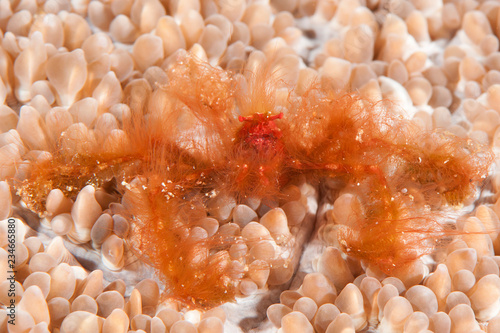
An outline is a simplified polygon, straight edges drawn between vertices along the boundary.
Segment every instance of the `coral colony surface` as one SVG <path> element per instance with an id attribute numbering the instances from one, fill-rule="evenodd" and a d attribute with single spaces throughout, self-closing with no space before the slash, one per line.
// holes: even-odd
<path id="1" fill-rule="evenodd" d="M 500 332 L 500 202 L 497 195 L 500 184 L 496 156 L 500 146 L 500 0 L 483 0 L 0 0 L 0 332 L 144 332 L 148 333 L 295 332 L 424 332 L 447 333 Z"/>

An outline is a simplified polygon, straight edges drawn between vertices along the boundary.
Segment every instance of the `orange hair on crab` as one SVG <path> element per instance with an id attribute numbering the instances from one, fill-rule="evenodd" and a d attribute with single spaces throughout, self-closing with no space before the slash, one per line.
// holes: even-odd
<path id="1" fill-rule="evenodd" d="M 245 272 L 228 254 L 228 247 L 241 240 L 241 236 L 207 232 L 202 226 L 207 217 L 206 212 L 209 200 L 230 195 L 240 202 L 253 197 L 268 199 L 279 197 L 282 189 L 294 178 L 305 176 L 315 181 L 334 177 L 358 196 L 362 207 L 352 224 L 339 226 L 339 242 L 346 254 L 371 263 L 389 273 L 396 266 L 403 265 L 433 251 L 434 244 L 430 239 L 452 234 L 444 229 L 440 220 L 441 207 L 467 204 L 474 196 L 478 185 L 487 175 L 494 156 L 487 146 L 441 131 L 424 132 L 411 122 L 394 113 L 390 103 L 368 101 L 352 93 L 336 92 L 315 83 L 301 95 L 290 88 L 286 107 L 278 107 L 275 97 L 280 82 L 273 75 L 270 64 L 246 76 L 225 71 L 185 55 L 167 69 L 168 83 L 143 97 L 143 102 L 131 101 L 131 113 L 113 139 L 93 141 L 82 134 L 80 138 L 89 149 L 75 148 L 63 138 L 47 161 L 34 161 L 30 178 L 17 186 L 20 194 L 32 209 L 44 212 L 44 199 L 51 189 L 59 188 L 72 198 L 85 185 L 101 186 L 114 177 L 123 196 L 122 202 L 132 217 L 133 225 L 129 243 L 140 257 L 157 269 L 159 277 L 165 284 L 165 296 L 193 306 L 209 307 L 233 300 L 238 295 L 237 286 Z"/>

